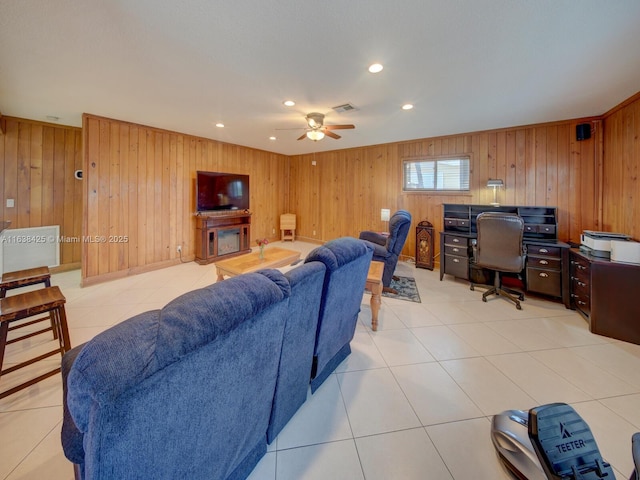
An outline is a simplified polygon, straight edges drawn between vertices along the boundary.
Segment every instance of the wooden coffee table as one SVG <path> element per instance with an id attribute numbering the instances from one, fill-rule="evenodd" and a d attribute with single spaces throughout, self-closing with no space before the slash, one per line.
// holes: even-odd
<path id="1" fill-rule="evenodd" d="M 376 332 L 378 323 L 378 315 L 381 303 L 381 297 L 383 289 L 382 279 L 384 267 L 384 262 L 372 261 L 369 269 L 365 286 L 365 289 L 371 291 L 371 298 L 370 303 L 372 318 L 372 330 Z"/>
<path id="2" fill-rule="evenodd" d="M 251 272 L 262 269 L 283 267 L 289 265 L 295 261 L 300 259 L 300 252 L 277 247 L 268 247 L 264 249 L 264 258 L 260 260 L 258 251 L 247 254 L 216 262 L 217 280 L 220 281 L 224 279 L 224 275 L 233 276 Z"/>

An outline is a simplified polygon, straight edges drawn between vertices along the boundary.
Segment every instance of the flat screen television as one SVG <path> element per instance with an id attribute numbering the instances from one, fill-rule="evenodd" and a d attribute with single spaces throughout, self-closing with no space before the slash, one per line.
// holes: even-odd
<path id="1" fill-rule="evenodd" d="M 196 210 L 199 212 L 229 210 L 242 210 L 249 209 L 249 175 L 215 172 L 197 171 L 196 180 Z"/>

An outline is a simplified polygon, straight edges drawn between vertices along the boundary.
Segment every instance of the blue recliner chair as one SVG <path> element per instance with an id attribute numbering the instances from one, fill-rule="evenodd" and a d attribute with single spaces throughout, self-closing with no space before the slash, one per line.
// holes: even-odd
<path id="1" fill-rule="evenodd" d="M 328 242 L 310 252 L 304 263 L 315 261 L 323 262 L 326 268 L 316 335 L 311 380 L 311 388 L 312 394 L 345 358 L 351 353 L 350 342 L 354 335 L 373 250 L 366 242 L 350 237 L 343 237 Z"/>
<path id="2" fill-rule="evenodd" d="M 373 260 L 384 262 L 384 266 L 382 282 L 386 290 L 390 290 L 391 281 L 401 252 L 408 236 L 412 218 L 410 213 L 405 210 L 399 210 L 391 216 L 389 223 L 389 235 L 385 236 L 377 232 L 369 231 L 365 231 L 361 232 L 359 238 L 368 242 L 374 250 L 373 256 Z"/>

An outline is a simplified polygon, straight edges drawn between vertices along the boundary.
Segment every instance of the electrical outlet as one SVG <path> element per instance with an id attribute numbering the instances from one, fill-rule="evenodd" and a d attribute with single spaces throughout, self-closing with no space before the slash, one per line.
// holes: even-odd
<path id="1" fill-rule="evenodd" d="M 182 251 L 182 247 L 183 246 L 179 245 L 177 247 L 177 253 L 181 253 Z"/>
<path id="2" fill-rule="evenodd" d="M 316 235 L 316 231 L 314 229 L 313 231 L 313 235 L 315 236 Z"/>
<path id="3" fill-rule="evenodd" d="M 272 229 L 272 234 L 275 234 L 276 232 L 275 228 Z"/>

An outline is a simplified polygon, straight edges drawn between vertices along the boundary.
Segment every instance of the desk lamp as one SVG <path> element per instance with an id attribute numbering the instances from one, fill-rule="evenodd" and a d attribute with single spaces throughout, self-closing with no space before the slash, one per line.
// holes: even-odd
<path id="1" fill-rule="evenodd" d="M 499 204 L 497 200 L 497 188 L 501 188 L 505 185 L 504 184 L 503 180 L 499 179 L 489 179 L 487 183 L 487 187 L 489 187 L 493 188 L 493 202 L 490 204 L 493 206 L 499 206 Z"/>

